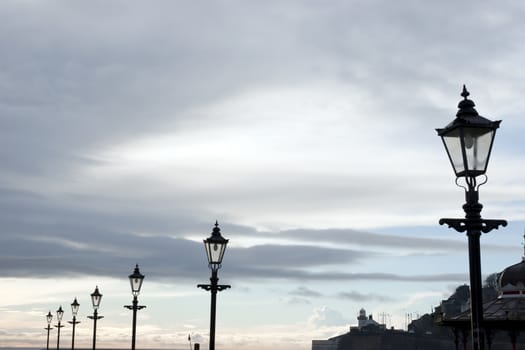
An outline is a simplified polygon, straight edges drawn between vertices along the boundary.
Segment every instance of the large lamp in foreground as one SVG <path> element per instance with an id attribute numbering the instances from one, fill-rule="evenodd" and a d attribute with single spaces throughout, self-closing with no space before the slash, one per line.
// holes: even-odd
<path id="1" fill-rule="evenodd" d="M 436 129 L 442 140 L 456 176 L 456 182 L 459 186 L 459 180 L 463 178 L 465 182 L 464 186 L 466 202 L 463 206 L 465 214 L 465 219 L 454 219 L 446 218 L 440 219 L 439 224 L 445 224 L 459 232 L 466 232 L 468 239 L 471 315 L 472 346 L 474 350 L 484 349 L 483 322 L 482 287 L 480 249 L 480 235 L 491 231 L 507 224 L 506 220 L 487 220 L 481 218 L 482 204 L 479 203 L 479 187 L 487 182 L 486 172 L 490 157 L 496 131 L 502 121 L 492 121 L 479 115 L 472 100 L 468 99 L 469 93 L 464 85 L 462 93 L 463 100 L 458 103 L 459 110 L 454 120 L 444 128 Z M 483 182 L 478 183 L 478 176 L 484 176 Z"/>

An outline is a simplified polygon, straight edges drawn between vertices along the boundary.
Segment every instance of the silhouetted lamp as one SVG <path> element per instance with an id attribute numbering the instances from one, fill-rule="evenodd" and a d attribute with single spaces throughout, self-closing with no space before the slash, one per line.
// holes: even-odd
<path id="1" fill-rule="evenodd" d="M 58 324 L 54 326 L 58 329 L 57 334 L 57 350 L 59 350 L 60 338 L 60 328 L 62 328 L 64 327 L 61 323 L 63 317 L 64 311 L 63 312 L 61 305 L 57 311 L 56 310 L 57 316 Z"/>
<path id="2" fill-rule="evenodd" d="M 57 319 L 59 323 L 60 323 L 63 317 L 64 311 L 63 312 L 61 305 L 57 311 Z"/>
<path id="3" fill-rule="evenodd" d="M 129 275 L 129 279 L 133 296 L 138 296 L 145 276 L 144 275 L 140 273 L 139 268 L 137 263 L 133 273 Z"/>
<path id="4" fill-rule="evenodd" d="M 79 304 L 77 300 L 77 298 L 75 298 L 73 302 L 72 304 L 71 302 L 71 308 L 73 317 L 72 321 L 68 321 L 68 323 L 72 324 L 73 327 L 72 332 L 72 348 L 70 349 L 74 350 L 75 338 L 75 332 L 76 324 L 80 323 L 80 321 L 77 321 L 76 318 L 77 315 L 79 310 Z"/>
<path id="5" fill-rule="evenodd" d="M 218 285 L 218 270 L 220 269 L 228 241 L 221 234 L 217 220 L 215 226 L 210 237 L 209 237 L 203 241 L 205 246 L 209 267 L 212 271 L 212 275 L 210 279 L 211 284 L 199 284 L 197 287 L 204 289 L 211 292 L 210 331 L 209 350 L 215 350 L 215 337 L 216 303 L 216 296 L 217 292 L 232 287 L 229 285 Z"/>
<path id="6" fill-rule="evenodd" d="M 43 329 L 47 330 L 47 342 L 46 349 L 49 350 L 49 342 L 50 330 L 52 329 L 51 324 L 53 316 L 50 311 L 49 311 L 47 315 L 46 314 L 47 327 Z"/>
<path id="7" fill-rule="evenodd" d="M 92 349 L 95 350 L 96 348 L 96 336 L 97 320 L 103 318 L 103 316 L 99 316 L 98 313 L 98 308 L 99 308 L 102 296 L 99 291 L 98 287 L 97 285 L 94 292 L 90 294 L 94 311 L 93 316 L 88 316 L 88 318 L 93 319 L 94 322 L 93 327 L 93 342 Z"/>
<path id="8" fill-rule="evenodd" d="M 481 232 L 487 233 L 501 225 L 506 226 L 507 222 L 503 220 L 487 220 L 481 218 L 482 204 L 479 203 L 479 187 L 487 182 L 486 172 L 489 161 L 496 131 L 502 121 L 492 121 L 479 115 L 472 100 L 468 99 L 469 93 L 464 85 L 461 95 L 464 99 L 459 102 L 456 118 L 444 128 L 436 129 L 437 133 L 441 137 L 456 176 L 456 184 L 461 177 L 465 179 L 466 186 L 462 186 L 465 190 L 466 202 L 463 206 L 465 214 L 465 219 L 446 218 L 440 219 L 439 224 L 445 224 L 459 232 L 466 232 L 468 238 L 471 314 L 472 347 L 476 350 L 483 349 L 484 336 L 482 332 L 483 315 L 482 304 L 482 288 L 480 252 L 480 240 Z M 479 185 L 476 178 L 483 174 L 485 178 Z"/>
<path id="9" fill-rule="evenodd" d="M 491 121 L 479 115 L 474 108 L 475 106 L 474 102 L 468 99 L 469 93 L 464 85 L 462 95 L 465 98 L 458 105 L 459 110 L 455 119 L 449 124 L 445 128 L 437 129 L 438 134 L 442 139 L 452 166 L 457 177 L 465 177 L 467 180 L 485 174 L 489 160 L 496 131 L 502 121 Z"/>
<path id="10" fill-rule="evenodd" d="M 132 305 L 125 305 L 124 307 L 129 308 L 127 309 L 133 310 L 132 329 L 132 343 L 131 350 L 135 350 L 136 334 L 136 329 L 137 311 L 146 307 L 142 305 L 138 305 L 138 300 L 137 296 L 139 295 L 143 281 L 145 277 L 144 275 L 140 273 L 138 264 L 137 263 L 133 273 L 128 276 L 130 282 L 133 298 Z"/>
<path id="11" fill-rule="evenodd" d="M 99 308 L 102 296 L 99 291 L 98 286 L 96 286 L 96 288 L 94 292 L 90 294 L 92 302 L 93 308 L 95 311 Z"/>
<path id="12" fill-rule="evenodd" d="M 213 230 L 211 236 L 204 240 L 205 250 L 206 250 L 209 266 L 213 270 L 218 270 L 221 266 L 225 251 L 229 240 L 224 238 L 221 234 L 218 225 L 217 221 Z"/>
<path id="13" fill-rule="evenodd" d="M 71 305 L 71 308 L 73 317 L 76 317 L 78 313 L 79 309 L 79 304 L 77 300 L 77 298 L 76 297 Z"/>

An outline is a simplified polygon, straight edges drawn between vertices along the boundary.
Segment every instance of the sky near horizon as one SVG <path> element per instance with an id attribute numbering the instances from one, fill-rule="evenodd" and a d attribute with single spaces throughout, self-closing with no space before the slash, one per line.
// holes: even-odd
<path id="1" fill-rule="evenodd" d="M 90 294 L 97 285 L 103 295 L 97 332 L 97 347 L 129 347 L 131 312 L 124 308 L 132 299 L 127 278 L 137 262 L 146 278 L 138 301 L 148 307 L 138 312 L 137 348 L 188 348 L 188 335 L 207 348 L 210 294 L 195 287 L 210 280 L 203 243 L 217 219 L 223 235 L 230 241 L 218 278 L 233 288 L 219 293 L 217 308 L 217 348 L 309 350 L 312 339 L 323 339 L 346 332 L 362 308 L 389 326 L 405 328 L 407 314 L 414 317 L 428 312 L 468 279 L 467 242 L 465 236 L 438 224 L 440 217 L 462 217 L 463 191 L 455 186 L 453 173 L 436 130 L 454 119 L 465 83 L 480 115 L 501 121 L 488 170 L 488 183 L 479 190 L 485 218 L 507 218 L 509 226 L 482 236 L 482 271 L 487 276 L 521 260 L 525 214 L 524 168 L 525 94 L 525 4 L 519 2 L 342 0 L 324 1 L 0 1 L 0 283 L 4 292 L 0 304 L 0 347 L 45 345 L 45 314 L 64 307 L 64 321 L 71 320 L 70 304 L 77 296 L 80 307 L 75 346 L 90 348 L 92 331 Z M 69 323 L 61 331 L 61 346 L 70 346 L 71 329 Z M 50 344 L 57 344 L 53 329 Z"/>

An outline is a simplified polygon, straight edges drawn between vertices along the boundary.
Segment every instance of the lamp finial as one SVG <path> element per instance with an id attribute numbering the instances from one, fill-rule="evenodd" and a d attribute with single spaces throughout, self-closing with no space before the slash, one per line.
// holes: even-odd
<path id="1" fill-rule="evenodd" d="M 467 85 L 463 84 L 463 89 L 461 95 L 466 100 L 467 98 L 470 94 L 466 88 L 466 86 Z"/>

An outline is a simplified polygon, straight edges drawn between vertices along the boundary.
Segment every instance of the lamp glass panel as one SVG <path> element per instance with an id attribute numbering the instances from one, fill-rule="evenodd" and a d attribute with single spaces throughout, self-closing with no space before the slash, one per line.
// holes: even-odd
<path id="1" fill-rule="evenodd" d="M 63 315 L 64 312 L 63 311 L 61 307 L 57 310 L 57 318 L 58 322 L 61 322 Z"/>
<path id="2" fill-rule="evenodd" d="M 53 316 L 52 316 L 51 312 L 48 312 L 48 314 L 46 316 L 47 323 L 50 324 L 52 321 Z"/>
<path id="3" fill-rule="evenodd" d="M 470 127 L 462 127 L 451 130 L 443 135 L 442 138 L 450 160 L 457 177 L 466 176 L 477 176 L 485 173 L 487 168 L 489 158 L 495 132 L 495 130 L 490 128 Z"/>
<path id="4" fill-rule="evenodd" d="M 103 295 L 98 292 L 98 287 L 95 292 L 91 294 L 91 296 L 93 307 L 96 311 L 97 310 L 100 304 L 102 296 Z"/>
<path id="5" fill-rule="evenodd" d="M 73 303 L 71 305 L 72 312 L 73 316 L 76 316 L 78 312 L 79 308 L 79 305 L 76 299 L 75 299 Z"/>
<path id="6" fill-rule="evenodd" d="M 463 176 L 465 172 L 465 167 L 459 129 L 455 129 L 442 136 L 442 139 L 456 176 Z"/>
<path id="7" fill-rule="evenodd" d="M 133 295 L 138 295 L 140 291 L 142 283 L 143 283 L 143 278 L 136 277 L 130 276 L 130 278 L 129 278 L 132 291 Z"/>
<path id="8" fill-rule="evenodd" d="M 475 175 L 484 173 L 486 171 L 494 134 L 495 131 L 491 129 L 481 128 L 464 128 L 464 136 L 463 136 L 465 147 L 465 155 L 467 162 L 467 167 L 468 171 Z"/>
<path id="9" fill-rule="evenodd" d="M 209 241 L 205 241 L 205 246 L 209 263 L 212 264 L 221 264 L 223 258 L 227 243 Z"/>

